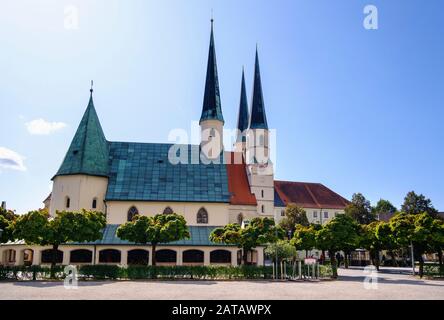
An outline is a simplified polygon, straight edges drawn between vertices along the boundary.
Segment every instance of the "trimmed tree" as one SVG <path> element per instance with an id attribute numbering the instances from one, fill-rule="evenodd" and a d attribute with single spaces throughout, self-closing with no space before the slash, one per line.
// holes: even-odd
<path id="1" fill-rule="evenodd" d="M 383 250 L 387 250 L 387 252 L 390 256 L 392 261 L 392 266 L 393 266 L 397 267 L 398 265 L 396 258 L 395 251 L 399 247 L 396 242 L 391 228 L 389 223 L 385 222 L 381 222 L 376 225 L 375 233 L 377 238 L 380 242 L 383 249 Z"/>
<path id="2" fill-rule="evenodd" d="M 287 235 L 290 231 L 292 235 L 295 231 L 297 225 L 309 226 L 309 222 L 307 217 L 306 212 L 303 208 L 297 207 L 299 206 L 292 204 L 290 204 L 286 207 L 285 212 L 285 217 L 281 220 L 279 224 L 287 233 Z"/>
<path id="3" fill-rule="evenodd" d="M 278 263 L 284 260 L 292 260 L 296 257 L 297 253 L 297 252 L 294 246 L 287 240 L 280 240 L 276 242 L 269 244 L 265 250 L 265 253 L 273 259 L 273 261 L 276 261 L 276 257 L 278 259 Z M 277 257 L 276 255 L 277 252 Z"/>
<path id="4" fill-rule="evenodd" d="M 102 235 L 102 230 L 106 225 L 106 220 L 103 213 L 83 210 L 79 212 L 69 212 L 67 211 L 57 212 L 55 217 L 51 217 L 46 210 L 39 210 L 30 212 L 19 217 L 15 224 L 13 234 L 14 239 L 24 240 L 27 244 L 34 245 L 45 246 L 49 245 L 52 246 L 52 254 L 51 271 L 54 276 L 53 271 L 56 264 L 57 251 L 60 245 L 72 242 L 91 242 L 101 239 Z"/>
<path id="5" fill-rule="evenodd" d="M 0 207 L 0 230 L 2 230 L 0 238 L 0 243 L 6 243 L 11 240 L 13 240 L 12 234 L 14 221 L 15 221 L 17 217 L 14 213 L 14 212 L 10 210 L 6 210 Z"/>
<path id="6" fill-rule="evenodd" d="M 308 257 L 308 251 L 314 249 L 316 245 L 316 229 L 314 225 L 309 226 L 309 227 L 301 225 L 296 225 L 296 228 L 293 237 L 290 242 L 298 251 L 305 251 L 305 256 Z"/>
<path id="7" fill-rule="evenodd" d="M 184 217 L 174 213 L 172 214 L 159 214 L 152 217 L 142 216 L 137 215 L 133 220 L 122 225 L 117 230 L 117 236 L 121 239 L 143 245 L 150 244 L 152 249 L 152 265 L 156 267 L 156 248 L 158 244 L 174 242 L 183 239 L 190 238 L 190 234 Z"/>
<path id="8" fill-rule="evenodd" d="M 339 215 L 323 226 L 320 230 L 316 232 L 316 247 L 322 250 L 326 250 L 328 252 L 333 272 L 333 278 L 337 278 L 338 275 L 337 270 L 337 265 L 335 255 L 338 252 L 342 250 L 348 250 L 351 248 L 356 248 L 358 241 L 357 224 L 350 216 L 344 215 Z"/>
<path id="9" fill-rule="evenodd" d="M 352 196 L 352 200 L 350 204 L 346 206 L 345 210 L 345 214 L 351 217 L 360 224 L 368 224 L 376 220 L 376 216 L 372 210 L 370 203 L 361 193 L 356 193 Z"/>
<path id="10" fill-rule="evenodd" d="M 378 226 L 384 222 L 373 222 L 367 225 L 360 225 L 360 246 L 365 249 L 369 251 L 370 256 L 372 263 L 376 268 L 379 272 L 380 265 L 380 261 L 379 256 L 380 252 L 384 247 L 383 242 L 378 238 L 377 233 Z"/>
<path id="11" fill-rule="evenodd" d="M 210 241 L 217 243 L 223 243 L 237 246 L 243 250 L 243 263 L 248 264 L 247 253 L 258 246 L 275 242 L 279 239 L 281 239 L 285 236 L 283 231 L 280 227 L 275 225 L 274 219 L 265 217 L 266 218 L 253 218 L 248 226 L 243 229 L 237 224 L 229 224 L 224 227 L 214 229 L 210 235 Z"/>

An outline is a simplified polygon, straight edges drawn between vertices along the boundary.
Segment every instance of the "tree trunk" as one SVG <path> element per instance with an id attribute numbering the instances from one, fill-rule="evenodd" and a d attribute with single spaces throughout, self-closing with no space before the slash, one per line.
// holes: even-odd
<path id="1" fill-rule="evenodd" d="M 443 265 L 443 254 L 442 249 L 438 249 L 437 255 L 438 255 L 439 264 L 440 268 L 441 269 Z"/>
<path id="2" fill-rule="evenodd" d="M 52 255 L 51 266 L 50 275 L 53 280 L 55 277 L 55 269 L 57 261 L 57 257 L 58 245 L 53 245 L 52 250 Z"/>
<path id="3" fill-rule="evenodd" d="M 376 268 L 378 272 L 380 269 L 379 252 L 378 250 L 372 251 L 374 250 L 370 251 L 371 261 L 372 259 L 372 263 Z"/>
<path id="4" fill-rule="evenodd" d="M 248 261 L 248 255 L 247 257 L 248 253 L 248 249 L 247 251 L 244 247 L 243 252 L 243 258 L 242 258 L 244 266 L 245 265 L 247 265 Z"/>
<path id="5" fill-rule="evenodd" d="M 395 254 L 393 250 L 392 250 L 388 251 L 388 252 L 391 258 L 392 262 L 392 266 L 394 267 L 398 267 L 398 265 Z"/>
<path id="6" fill-rule="evenodd" d="M 348 269 L 349 267 L 349 253 L 348 251 L 344 251 L 344 265 L 345 269 Z"/>
<path id="7" fill-rule="evenodd" d="M 153 243 L 152 244 L 152 266 L 156 266 L 156 248 L 157 244 Z"/>
<path id="8" fill-rule="evenodd" d="M 335 252 L 333 251 L 328 251 L 330 257 L 330 261 L 332 269 L 332 276 L 335 280 L 338 276 L 337 267 L 336 263 Z"/>
<path id="9" fill-rule="evenodd" d="M 424 269 L 424 260 L 422 256 L 422 254 L 418 253 L 419 269 L 419 275 L 421 279 L 423 277 Z"/>
<path id="10" fill-rule="evenodd" d="M 308 257 L 308 250 L 305 250 L 306 256 L 307 259 Z"/>

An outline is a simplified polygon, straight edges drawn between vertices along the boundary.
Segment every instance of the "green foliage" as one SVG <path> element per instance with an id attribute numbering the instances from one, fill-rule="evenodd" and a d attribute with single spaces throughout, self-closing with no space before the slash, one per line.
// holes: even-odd
<path id="1" fill-rule="evenodd" d="M 406 196 L 403 204 L 401 208 L 401 211 L 408 214 L 421 214 L 426 212 L 434 218 L 436 218 L 438 211 L 434 208 L 430 199 L 426 198 L 423 194 L 417 195 L 414 191 L 410 191 Z"/>
<path id="2" fill-rule="evenodd" d="M 303 208 L 297 207 L 299 206 L 292 204 L 290 204 L 286 207 L 285 212 L 285 216 L 281 221 L 279 224 L 287 233 L 290 232 L 293 234 L 297 225 L 309 226 L 309 222 L 307 217 L 306 212 Z"/>
<path id="3" fill-rule="evenodd" d="M 296 257 L 297 253 L 296 249 L 289 241 L 285 240 L 280 240 L 267 246 L 264 253 L 271 257 L 275 262 L 276 260 L 276 253 L 279 260 L 279 261 L 286 260 L 292 260 Z"/>
<path id="4" fill-rule="evenodd" d="M 337 269 L 335 256 L 336 252 L 341 251 L 348 252 L 355 249 L 359 246 L 359 226 L 354 219 L 347 215 L 339 215 L 331 220 L 318 231 L 316 233 L 316 247 L 322 250 L 328 251 L 333 271 L 333 277 L 337 278 Z"/>
<path id="5" fill-rule="evenodd" d="M 247 259 L 246 252 L 247 252 L 258 246 L 274 242 L 284 237 L 284 231 L 279 227 L 275 225 L 274 219 L 268 218 L 253 218 L 248 226 L 243 229 L 237 224 L 230 224 L 220 228 L 216 228 L 210 235 L 210 241 L 217 243 L 222 243 L 236 245 L 244 250 L 244 263 L 247 264 Z"/>
<path id="6" fill-rule="evenodd" d="M 150 243 L 153 249 L 152 252 L 155 252 L 156 245 L 160 243 L 167 243 L 177 241 L 186 238 L 190 238 L 190 234 L 187 227 L 185 218 L 183 216 L 176 214 L 158 214 L 153 217 L 141 216 L 136 216 L 133 220 L 122 225 L 117 229 L 117 235 L 119 238 L 140 244 L 146 244 Z M 154 266 L 156 263 L 155 255 L 154 254 L 152 262 Z"/>
<path id="7" fill-rule="evenodd" d="M 394 214 L 397 212 L 397 208 L 389 201 L 388 200 L 380 199 L 377 203 L 375 207 L 372 208 L 372 210 L 375 214 L 386 213 Z"/>
<path id="8" fill-rule="evenodd" d="M 355 193 L 352 197 L 352 201 L 345 209 L 345 214 L 351 217 L 360 224 L 368 224 L 376 220 L 376 216 L 372 209 L 369 201 L 360 193 Z"/>
<path id="9" fill-rule="evenodd" d="M 298 250 L 309 251 L 315 248 L 316 244 L 316 235 L 317 229 L 316 225 L 310 225 L 309 227 L 301 225 L 297 225 L 295 231 L 291 240 L 291 244 Z"/>
<path id="10" fill-rule="evenodd" d="M 77 212 L 66 212 L 68 211 L 57 212 L 53 219 L 46 210 L 38 210 L 29 212 L 19 217 L 14 225 L 13 235 L 14 239 L 24 240 L 27 244 L 45 246 L 50 244 L 53 248 L 53 256 L 52 267 L 54 270 L 56 263 L 56 251 L 59 245 L 71 242 L 82 242 L 99 240 L 102 236 L 101 230 L 106 226 L 106 220 L 103 214 L 99 212 L 88 211 L 84 210 Z"/>
<path id="11" fill-rule="evenodd" d="M 155 278 L 169 280 L 191 279 L 198 280 L 231 280 L 254 279 L 271 279 L 273 272 L 272 267 L 258 266 L 162 266 L 130 266 L 126 268 L 115 265 L 85 265 L 78 267 L 78 275 L 80 279 L 91 280 L 104 280 L 129 279 L 133 280 L 140 279 L 150 279 Z M 0 266 L 0 280 L 45 280 L 51 278 L 51 269 L 47 267 L 37 266 L 18 266 L 4 267 Z M 56 279 L 63 279 L 65 276 L 63 272 L 64 266 L 57 266 L 55 269 Z"/>
<path id="12" fill-rule="evenodd" d="M 0 243 L 6 243 L 11 240 L 12 240 L 12 229 L 13 223 L 5 218 L 4 216 L 0 215 L 0 228 L 2 231 L 0 238 Z"/>

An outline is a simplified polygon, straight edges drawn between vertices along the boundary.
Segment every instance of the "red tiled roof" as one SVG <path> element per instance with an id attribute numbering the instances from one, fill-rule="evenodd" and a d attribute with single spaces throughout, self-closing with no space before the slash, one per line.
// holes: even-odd
<path id="1" fill-rule="evenodd" d="M 230 204 L 235 205 L 257 205 L 256 197 L 251 192 L 247 175 L 245 163 L 241 159 L 241 153 L 227 152 L 226 155 L 227 164 L 226 165 L 227 169 L 228 181 L 228 189 L 231 195 L 230 200 Z"/>
<path id="2" fill-rule="evenodd" d="M 295 204 L 301 207 L 306 208 L 331 209 L 344 209 L 350 202 L 344 198 L 323 185 L 318 183 L 293 182 L 283 181 L 275 181 L 274 183 L 276 191 L 286 206 L 289 203 Z"/>

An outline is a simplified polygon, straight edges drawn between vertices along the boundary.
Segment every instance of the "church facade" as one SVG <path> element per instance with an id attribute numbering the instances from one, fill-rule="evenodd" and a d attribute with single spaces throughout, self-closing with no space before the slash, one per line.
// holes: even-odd
<path id="1" fill-rule="evenodd" d="M 151 264 L 153 254 L 149 246 L 142 246 L 119 239 L 116 234 L 118 226 L 132 219 L 136 215 L 149 215 L 175 213 L 184 215 L 192 238 L 172 243 L 158 245 L 155 255 L 158 265 L 239 265 L 241 260 L 240 250 L 234 246 L 211 243 L 208 237 L 213 229 L 231 223 L 243 223 L 255 217 L 270 217 L 278 221 L 284 216 L 285 207 L 289 204 L 295 204 L 305 209 L 310 222 L 323 224 L 343 212 L 348 201 L 322 184 L 281 181 L 274 180 L 273 164 L 270 160 L 269 130 L 263 97 L 258 54 L 256 50 L 253 91 L 251 107 L 248 106 L 244 74 L 242 76 L 236 141 L 232 151 L 225 151 L 223 140 L 224 120 L 220 98 L 213 27 L 211 32 L 204 98 L 200 122 L 201 132 L 201 145 L 182 145 L 107 141 L 94 106 L 92 88 L 89 103 L 63 161 L 53 178 L 53 191 L 44 203 L 52 216 L 63 210 L 73 211 L 84 209 L 105 212 L 107 223 L 102 239 L 92 243 L 61 245 L 57 256 L 59 264 Z M 7 265 L 38 264 L 49 264 L 51 260 L 50 247 L 29 246 L 20 241 L 0 246 L 0 264 Z M 260 265 L 264 263 L 263 247 L 257 247 L 249 257 L 250 263 Z M 177 163 L 171 160 L 179 155 L 188 161 Z"/>

